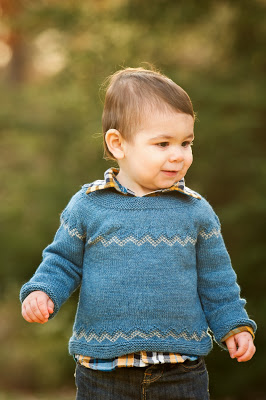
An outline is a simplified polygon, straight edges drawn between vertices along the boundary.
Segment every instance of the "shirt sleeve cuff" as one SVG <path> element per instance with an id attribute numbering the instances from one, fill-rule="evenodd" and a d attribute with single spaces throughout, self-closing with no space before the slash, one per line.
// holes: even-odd
<path id="1" fill-rule="evenodd" d="M 221 342 L 225 342 L 228 338 L 236 334 L 241 332 L 245 332 L 245 331 L 250 333 L 254 341 L 255 337 L 255 335 L 253 329 L 251 327 L 247 326 L 242 326 L 233 329 L 226 334 L 228 335 L 226 335 L 222 338 Z"/>

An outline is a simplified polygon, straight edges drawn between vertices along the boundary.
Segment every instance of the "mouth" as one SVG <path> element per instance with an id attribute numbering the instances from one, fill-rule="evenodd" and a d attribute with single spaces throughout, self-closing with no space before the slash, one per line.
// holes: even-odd
<path id="1" fill-rule="evenodd" d="M 177 175 L 179 171 L 167 170 L 163 170 L 162 172 L 167 176 L 171 177 L 175 177 Z"/>

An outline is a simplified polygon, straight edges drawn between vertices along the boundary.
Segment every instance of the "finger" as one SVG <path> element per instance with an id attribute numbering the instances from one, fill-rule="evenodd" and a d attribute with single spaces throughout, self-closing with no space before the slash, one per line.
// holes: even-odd
<path id="1" fill-rule="evenodd" d="M 32 322 L 42 323 L 43 321 L 36 317 L 36 316 L 31 310 L 30 306 L 26 306 L 26 313 L 29 319 L 31 319 L 31 323 Z"/>
<path id="2" fill-rule="evenodd" d="M 256 349 L 253 343 L 254 342 L 250 342 L 247 350 L 241 357 L 237 357 L 237 361 L 239 362 L 243 362 L 248 361 L 252 358 L 256 351 Z"/>
<path id="3" fill-rule="evenodd" d="M 32 323 L 35 322 L 42 323 L 42 321 L 41 321 L 34 316 L 31 311 L 29 307 L 27 306 L 26 306 L 24 311 L 22 315 L 23 315 L 24 319 L 28 322 Z"/>
<path id="4" fill-rule="evenodd" d="M 48 310 L 49 314 L 52 314 L 54 311 L 54 305 L 53 301 L 49 298 L 48 303 Z"/>
<path id="5" fill-rule="evenodd" d="M 33 307 L 32 305 L 32 301 L 31 303 L 27 303 L 25 306 L 25 309 L 28 316 L 33 322 L 43 323 L 44 322 L 44 318 L 40 312 L 36 314 L 37 310 L 36 308 L 36 304 Z M 35 302 L 36 303 L 36 299 Z"/>
<path id="6" fill-rule="evenodd" d="M 230 337 L 226 340 L 226 345 L 227 347 L 231 358 L 234 358 L 235 354 L 237 350 L 236 344 L 235 341 L 234 336 Z"/>
<path id="7" fill-rule="evenodd" d="M 251 335 L 247 332 L 242 332 L 242 333 L 235 335 L 235 339 L 238 349 L 235 355 L 236 358 L 240 357 L 246 353 L 250 347 L 251 345 L 253 348 L 253 340 Z"/>
<path id="8" fill-rule="evenodd" d="M 238 348 L 235 354 L 235 358 L 241 357 L 242 356 L 248 351 L 249 347 L 249 345 L 250 341 L 248 340 L 242 340 L 240 339 L 237 344 L 238 344 Z"/>
<path id="9" fill-rule="evenodd" d="M 38 309 L 40 312 L 43 318 L 47 319 L 48 318 L 49 318 L 48 306 L 48 302 L 49 298 L 45 297 L 38 297 L 36 300 L 37 305 Z"/>
<path id="10" fill-rule="evenodd" d="M 39 307 L 39 302 L 38 298 L 35 298 L 31 300 L 30 305 L 31 310 L 33 313 L 37 318 L 38 319 L 42 321 L 42 320 L 46 318 L 41 311 Z M 41 300 L 41 302 L 40 303 L 43 309 L 44 305 Z"/>
<path id="11" fill-rule="evenodd" d="M 22 306 L 22 315 L 25 320 L 30 323 L 35 322 L 28 316 L 25 306 Z"/>

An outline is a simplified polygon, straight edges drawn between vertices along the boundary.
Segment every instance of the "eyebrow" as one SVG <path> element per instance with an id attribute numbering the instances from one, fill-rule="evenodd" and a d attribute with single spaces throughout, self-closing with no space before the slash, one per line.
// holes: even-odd
<path id="1" fill-rule="evenodd" d="M 164 134 L 159 134 L 159 135 L 150 139 L 151 140 L 166 139 L 171 139 L 175 136 Z M 194 139 L 194 134 L 192 133 L 190 134 L 189 134 L 183 138 L 184 140 L 189 139 Z"/>

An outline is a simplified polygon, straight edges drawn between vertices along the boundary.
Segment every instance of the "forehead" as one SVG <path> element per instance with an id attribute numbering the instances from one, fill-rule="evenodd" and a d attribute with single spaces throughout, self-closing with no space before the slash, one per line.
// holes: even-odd
<path id="1" fill-rule="evenodd" d="M 155 112 L 146 113 L 144 117 L 141 122 L 140 126 L 136 129 L 135 136 L 141 135 L 142 137 L 161 136 L 168 137 L 170 138 L 177 135 L 194 135 L 194 120 L 192 116 L 188 114 L 172 111 L 163 112 L 157 111 L 153 111 Z"/>

